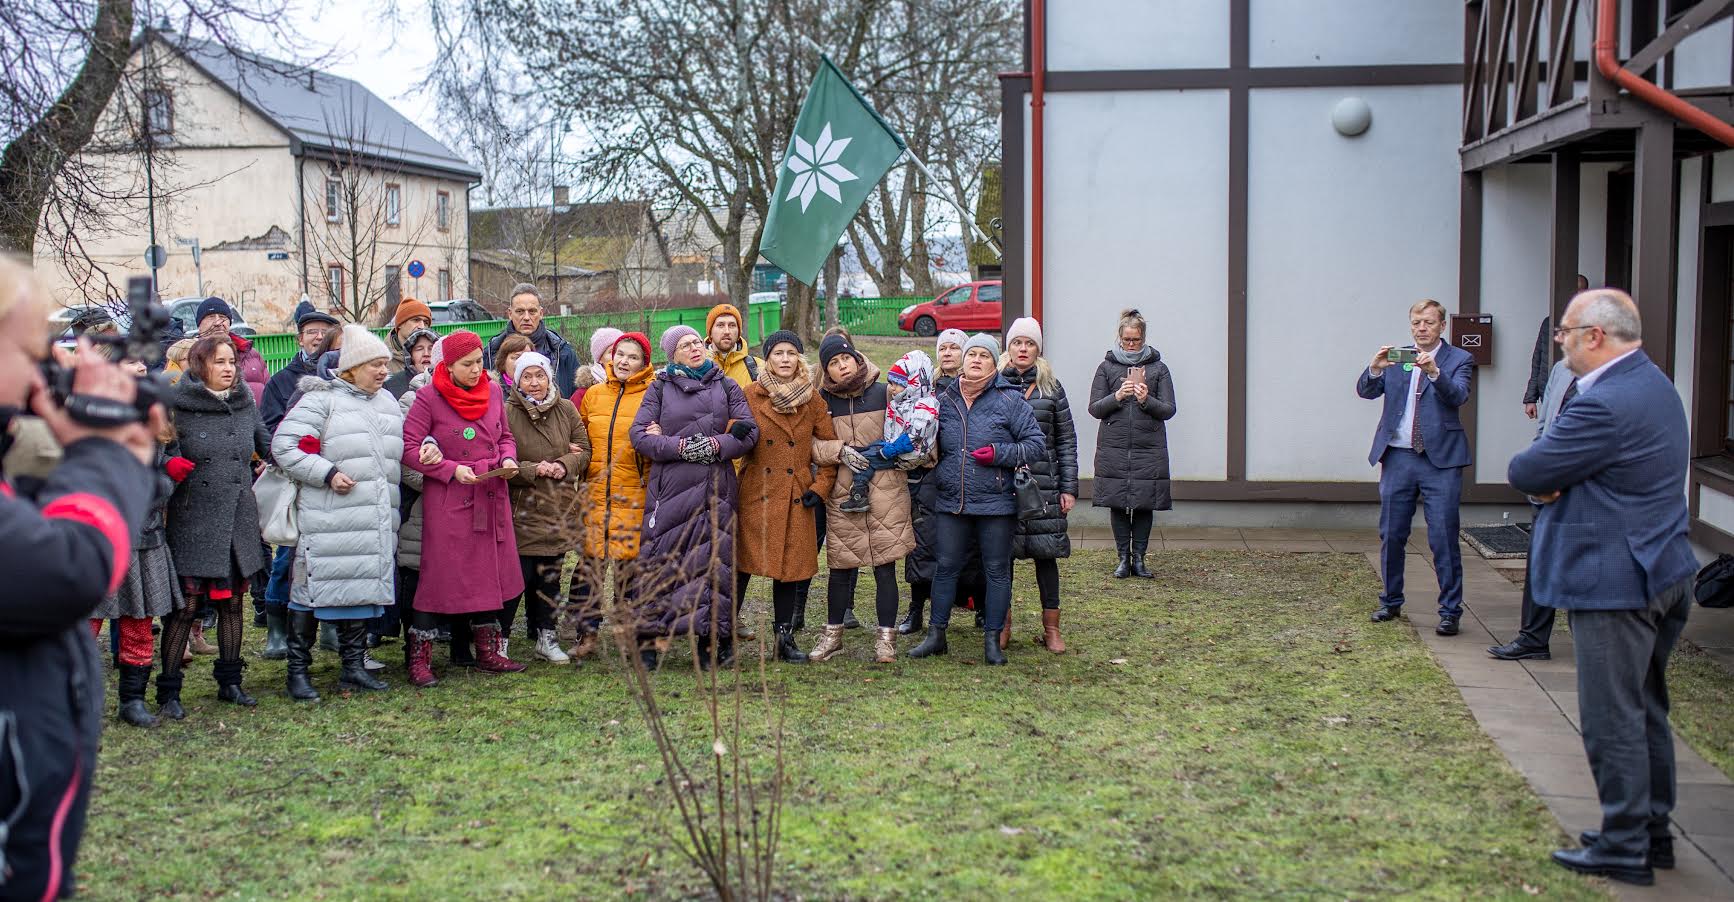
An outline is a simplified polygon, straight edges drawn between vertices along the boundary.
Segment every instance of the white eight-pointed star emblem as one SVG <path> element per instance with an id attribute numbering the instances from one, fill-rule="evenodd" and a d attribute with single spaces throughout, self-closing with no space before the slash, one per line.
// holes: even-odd
<path id="1" fill-rule="evenodd" d="M 854 180 L 858 177 L 836 161 L 851 142 L 852 138 L 833 138 L 831 124 L 827 121 L 817 141 L 811 144 L 798 135 L 793 138 L 794 148 L 787 161 L 788 168 L 795 177 L 784 201 L 798 200 L 804 213 L 816 194 L 822 192 L 841 204 L 839 183 Z"/>

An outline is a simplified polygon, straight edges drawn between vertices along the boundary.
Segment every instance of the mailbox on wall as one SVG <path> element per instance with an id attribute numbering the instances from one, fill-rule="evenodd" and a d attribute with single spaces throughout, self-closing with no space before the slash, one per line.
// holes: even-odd
<path id="1" fill-rule="evenodd" d="M 1453 344 L 1471 355 L 1473 362 L 1479 367 L 1492 365 L 1493 359 L 1493 317 L 1489 315 L 1466 315 L 1458 314 L 1451 317 L 1450 339 Z"/>

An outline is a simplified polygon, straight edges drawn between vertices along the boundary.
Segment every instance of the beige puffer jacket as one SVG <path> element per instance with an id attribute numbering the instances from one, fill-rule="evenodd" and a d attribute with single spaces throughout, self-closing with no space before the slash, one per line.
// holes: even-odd
<path id="1" fill-rule="evenodd" d="M 415 570 L 420 570 L 421 541 L 423 518 L 423 497 L 419 494 L 423 486 L 423 474 L 409 467 L 404 467 L 402 471 L 402 484 L 419 492 L 408 517 L 399 530 L 397 549 L 397 566 Z M 399 398 L 400 410 L 406 415 L 414 401 L 417 390 L 427 386 L 431 380 L 431 371 L 414 376 L 410 383 L 410 389 Z"/>
<path id="2" fill-rule="evenodd" d="M 853 472 L 841 465 L 826 501 L 827 529 L 825 543 L 829 569 L 852 569 L 877 566 L 902 560 L 917 545 L 905 470 L 889 469 L 875 473 L 869 485 L 869 511 L 845 514 L 837 506 L 848 499 Z M 821 466 L 840 463 L 842 445 L 861 448 L 883 439 L 888 402 L 886 383 L 877 380 L 878 371 L 870 361 L 867 365 L 873 371 L 874 381 L 856 397 L 842 397 L 833 393 L 830 378 L 825 376 L 821 395 L 827 405 L 838 441 L 814 440 L 814 462 Z"/>

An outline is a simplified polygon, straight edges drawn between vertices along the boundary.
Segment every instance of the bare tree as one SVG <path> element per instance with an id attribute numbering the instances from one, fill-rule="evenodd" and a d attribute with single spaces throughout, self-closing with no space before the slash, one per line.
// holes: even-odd
<path id="1" fill-rule="evenodd" d="M 0 249 L 30 255 L 46 240 L 52 257 L 95 297 L 118 294 L 124 278 L 112 278 L 87 250 L 88 241 L 122 230 L 135 230 L 150 211 L 136 212 L 149 195 L 169 196 L 175 188 L 150 185 L 155 170 L 172 168 L 173 149 L 151 125 L 166 83 L 173 77 L 167 54 L 153 52 L 153 39 L 193 40 L 224 54 L 248 55 L 249 44 L 262 43 L 277 56 L 320 62 L 289 27 L 290 7 L 280 0 L 164 0 L 146 8 L 158 17 L 152 29 L 139 30 L 139 3 L 129 0 L 37 0 L 0 4 L 0 47 L 4 47 L 6 64 L 0 72 L 0 208 Z M 306 70 L 300 65 L 272 64 L 297 76 Z"/>
<path id="2" fill-rule="evenodd" d="M 342 293 L 332 301 L 350 322 L 363 322 L 375 314 L 386 300 L 389 287 L 375 275 L 390 261 L 395 247 L 415 247 L 436 224 L 440 211 L 432 204 L 407 204 L 408 175 L 388 160 L 402 156 L 388 151 L 396 137 L 371 121 L 364 106 L 346 100 L 336 110 L 326 110 L 325 127 L 335 146 L 331 158 L 318 164 L 318 177 L 304 179 L 300 209 L 304 210 L 307 248 L 305 265 L 338 263 L 345 275 Z M 447 217 L 462 215 L 454 205 L 446 210 Z M 454 257 L 463 249 L 452 245 Z M 412 206 L 419 212 L 413 217 L 409 211 Z"/>

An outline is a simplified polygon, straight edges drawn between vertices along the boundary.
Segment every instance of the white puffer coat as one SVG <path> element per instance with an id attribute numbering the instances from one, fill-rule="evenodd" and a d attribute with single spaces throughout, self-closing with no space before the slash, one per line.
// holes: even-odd
<path id="1" fill-rule="evenodd" d="M 302 398 L 285 416 L 273 438 L 272 451 L 277 463 L 300 484 L 297 511 L 300 540 L 295 551 L 292 601 L 315 608 L 393 603 L 403 419 L 397 400 L 383 390 L 370 396 L 341 379 L 324 380 L 310 375 L 299 382 Z M 348 494 L 338 495 L 327 483 L 334 469 L 357 483 Z M 298 447 L 306 435 L 318 438 L 318 453 L 309 453 Z"/>

